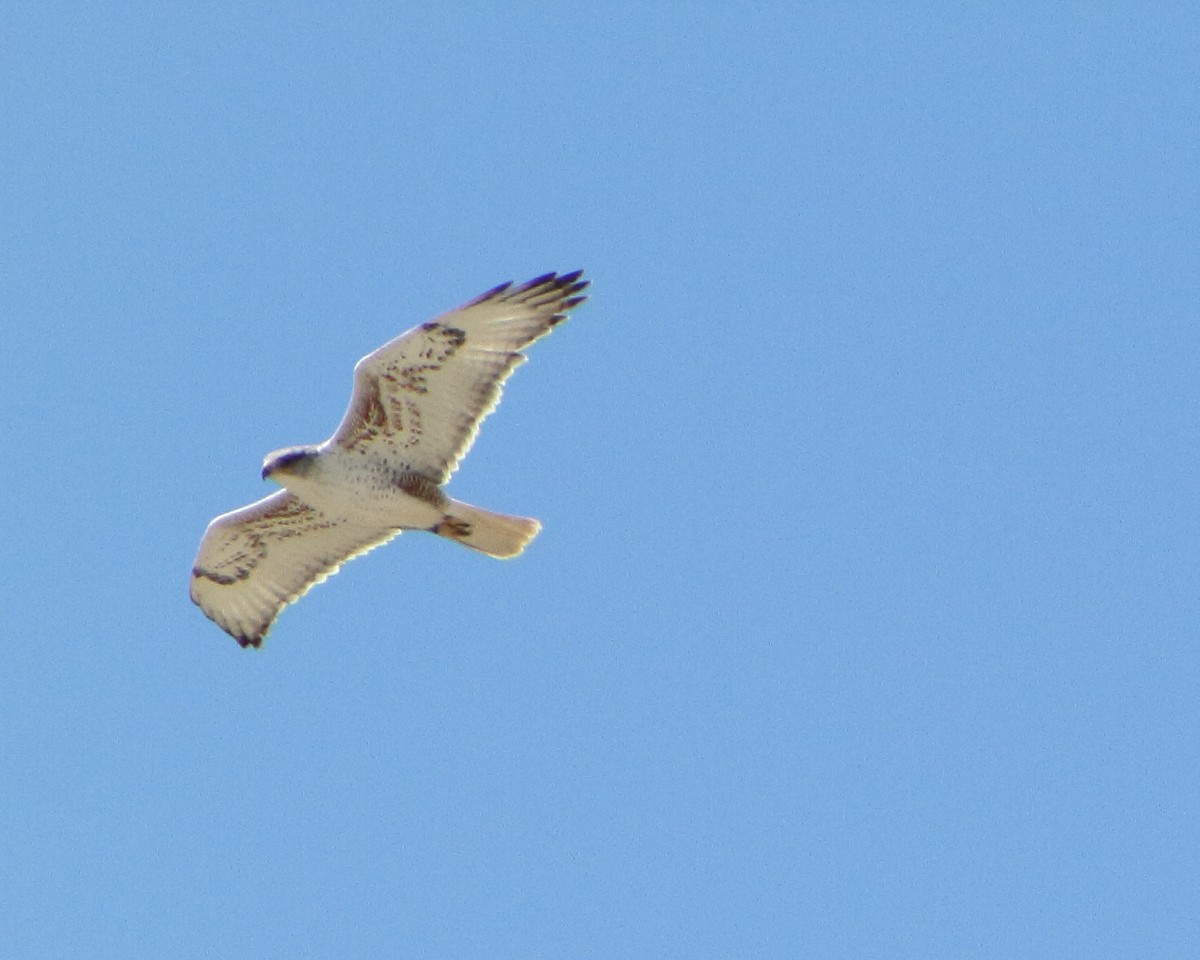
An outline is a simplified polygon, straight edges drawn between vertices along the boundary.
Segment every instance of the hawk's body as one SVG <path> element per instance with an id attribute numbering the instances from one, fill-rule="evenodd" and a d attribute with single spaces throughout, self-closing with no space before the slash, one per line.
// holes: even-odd
<path id="1" fill-rule="evenodd" d="M 479 424 L 498 404 L 503 382 L 526 357 L 518 351 L 546 333 L 583 299 L 584 282 L 577 271 L 560 277 L 550 273 L 515 288 L 505 284 L 437 319 L 410 330 L 356 364 L 354 390 L 348 410 L 335 434 L 319 446 L 288 448 L 269 455 L 262 471 L 286 488 L 258 502 L 214 519 L 205 534 L 192 573 L 191 596 L 204 612 L 244 646 L 260 644 L 281 609 L 350 560 L 408 529 L 429 530 L 496 557 L 515 557 L 541 528 L 536 520 L 493 513 L 449 498 L 441 489 L 476 436 Z"/>

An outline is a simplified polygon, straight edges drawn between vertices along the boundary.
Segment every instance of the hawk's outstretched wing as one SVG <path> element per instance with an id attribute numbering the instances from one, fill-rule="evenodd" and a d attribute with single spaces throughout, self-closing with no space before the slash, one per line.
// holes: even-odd
<path id="1" fill-rule="evenodd" d="M 587 285 L 578 271 L 563 275 L 547 274 L 516 287 L 505 283 L 450 312 L 405 333 L 363 358 L 356 366 L 353 394 L 345 417 L 330 442 L 348 450 L 385 454 L 401 470 L 416 472 L 438 484 L 444 483 L 473 443 L 481 421 L 498 405 L 503 382 L 526 357 L 518 351 L 546 334 L 586 297 L 579 294 Z"/>
<path id="2" fill-rule="evenodd" d="M 192 570 L 190 596 L 206 615 L 244 646 L 259 646 L 282 608 L 337 571 L 342 563 L 395 537 L 400 530 L 366 528 L 329 517 L 309 507 L 283 489 L 262 500 L 214 519 L 208 526 Z"/>

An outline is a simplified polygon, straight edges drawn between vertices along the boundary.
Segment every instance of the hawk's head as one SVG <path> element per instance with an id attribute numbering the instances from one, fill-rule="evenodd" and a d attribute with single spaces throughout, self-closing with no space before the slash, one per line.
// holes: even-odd
<path id="1" fill-rule="evenodd" d="M 262 478 L 266 479 L 277 474 L 285 476 L 302 476 L 308 472 L 315 462 L 318 454 L 315 446 L 299 446 L 286 448 L 272 452 L 264 460 L 262 471 Z"/>

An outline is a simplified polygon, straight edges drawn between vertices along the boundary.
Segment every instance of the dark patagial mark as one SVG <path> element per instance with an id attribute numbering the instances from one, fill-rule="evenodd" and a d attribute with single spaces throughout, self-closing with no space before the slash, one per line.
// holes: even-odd
<path id="1" fill-rule="evenodd" d="M 356 412 L 357 418 L 353 434 L 343 445 L 348 449 L 353 449 L 359 445 L 367 443 L 388 427 L 388 416 L 380 396 L 377 381 L 370 383 L 370 389 L 364 390 Z"/>
<path id="2" fill-rule="evenodd" d="M 382 429 L 387 426 L 387 415 L 382 403 L 376 384 L 374 389 L 370 392 L 363 404 L 362 419 L 364 425 L 377 429 Z"/>

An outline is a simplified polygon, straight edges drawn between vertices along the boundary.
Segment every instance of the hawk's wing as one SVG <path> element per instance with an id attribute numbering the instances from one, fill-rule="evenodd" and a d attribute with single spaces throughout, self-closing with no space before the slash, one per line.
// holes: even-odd
<path id="1" fill-rule="evenodd" d="M 283 489 L 262 500 L 214 519 L 206 530 L 192 571 L 190 596 L 206 615 L 244 646 L 259 646 L 282 608 L 337 571 L 341 564 L 393 538 L 400 530 L 366 528 L 332 518 L 309 507 Z"/>
<path id="2" fill-rule="evenodd" d="M 547 274 L 516 287 L 505 283 L 450 312 L 405 333 L 362 359 L 355 367 L 354 391 L 347 411 L 331 442 L 349 450 L 384 454 L 402 470 L 418 473 L 440 485 L 446 481 L 475 439 L 480 422 L 498 405 L 503 382 L 526 357 L 518 351 L 546 334 L 586 297 L 579 294 L 587 285 L 578 271 L 563 275 Z"/>

